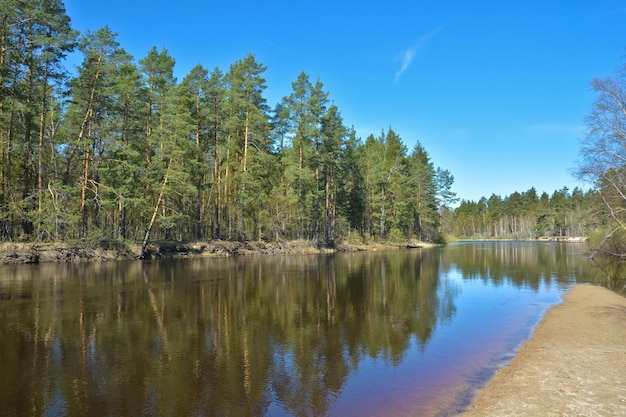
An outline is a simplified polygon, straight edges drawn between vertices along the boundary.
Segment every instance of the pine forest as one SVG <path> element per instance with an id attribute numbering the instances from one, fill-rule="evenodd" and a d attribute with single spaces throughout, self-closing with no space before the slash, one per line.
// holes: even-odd
<path id="1" fill-rule="evenodd" d="M 0 11 L 0 240 L 20 242 L 126 240 L 145 243 L 151 240 L 189 241 L 206 239 L 272 241 L 303 239 L 332 244 L 343 239 L 443 241 L 446 235 L 475 238 L 534 238 L 548 236 L 587 236 L 608 221 L 601 213 L 603 207 L 599 192 L 563 189 L 539 195 L 534 189 L 502 197 L 494 195 L 477 201 L 458 201 L 453 190 L 454 177 L 448 169 L 436 166 L 420 142 L 409 150 L 398 133 L 390 127 L 363 139 L 344 119 L 321 80 L 302 72 L 291 84 L 291 92 L 272 108 L 264 97 L 266 68 L 252 53 L 224 68 L 196 66 L 180 81 L 174 77 L 175 58 L 165 49 L 152 48 L 145 56 L 135 60 L 116 40 L 116 35 L 108 26 L 81 34 L 73 30 L 61 0 L 3 0 Z M 66 57 L 79 50 L 83 62 L 72 72 L 67 68 Z"/>

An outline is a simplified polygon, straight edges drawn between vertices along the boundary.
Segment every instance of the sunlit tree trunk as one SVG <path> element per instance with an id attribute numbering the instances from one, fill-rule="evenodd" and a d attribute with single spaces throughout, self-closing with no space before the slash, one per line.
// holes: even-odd
<path id="1" fill-rule="evenodd" d="M 168 162 L 167 168 L 155 206 L 145 234 L 142 242 L 140 256 L 142 259 L 145 258 L 146 251 L 151 235 L 154 224 L 156 220 L 159 209 L 164 198 L 166 188 L 168 183 L 170 170 L 172 165 L 173 159 L 173 155 L 171 155 Z"/>

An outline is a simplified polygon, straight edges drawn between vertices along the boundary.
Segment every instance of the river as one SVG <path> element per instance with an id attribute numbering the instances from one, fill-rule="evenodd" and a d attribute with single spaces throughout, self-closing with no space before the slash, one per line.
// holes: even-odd
<path id="1" fill-rule="evenodd" d="M 438 248 L 327 255 L 279 256 L 36 265 L 0 266 L 0 415 L 5 416 L 381 416 L 451 416 L 468 407 L 474 395 L 514 354 L 547 310 L 575 283 L 593 281 L 597 273 L 585 255 L 585 244 L 544 242 L 471 242 Z"/>

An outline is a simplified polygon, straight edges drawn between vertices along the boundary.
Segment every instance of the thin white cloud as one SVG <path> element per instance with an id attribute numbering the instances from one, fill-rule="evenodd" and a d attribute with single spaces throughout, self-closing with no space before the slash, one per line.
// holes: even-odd
<path id="1" fill-rule="evenodd" d="M 394 82 L 398 82 L 401 77 L 406 71 L 409 67 L 413 61 L 416 55 L 426 42 L 428 42 L 436 33 L 440 31 L 440 28 L 437 28 L 426 34 L 421 36 L 414 45 L 405 51 L 403 55 L 402 63 L 401 68 L 397 71 L 395 75 Z"/>
<path id="2" fill-rule="evenodd" d="M 540 134 L 555 134 L 578 135 L 582 135 L 585 130 L 585 125 L 575 124 L 549 123 L 543 124 L 537 124 L 529 126 L 528 129 L 531 133 Z"/>

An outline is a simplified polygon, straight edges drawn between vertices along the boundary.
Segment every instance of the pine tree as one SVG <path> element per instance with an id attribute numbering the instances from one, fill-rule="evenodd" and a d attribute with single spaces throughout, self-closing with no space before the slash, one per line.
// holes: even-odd
<path id="1" fill-rule="evenodd" d="M 292 85 L 292 93 L 282 101 L 283 115 L 289 124 L 288 134 L 291 144 L 291 153 L 293 159 L 286 165 L 285 178 L 295 180 L 291 186 L 295 187 L 298 198 L 297 225 L 297 238 L 305 237 L 310 238 L 319 235 L 320 203 L 319 192 L 319 156 L 321 118 L 325 111 L 327 102 L 327 94 L 322 89 L 322 84 L 318 81 L 314 86 L 309 80 L 309 76 L 303 71 Z"/>
<path id="2" fill-rule="evenodd" d="M 339 107 L 331 103 L 320 79 L 313 83 L 303 71 L 291 85 L 292 89 L 271 114 L 264 97 L 266 68 L 251 54 L 232 64 L 225 74 L 217 67 L 210 73 L 198 64 L 179 84 L 173 74 L 175 59 L 164 49 L 153 48 L 138 62 L 121 48 L 109 27 L 82 35 L 79 46 L 85 58 L 69 85 L 68 95 L 63 96 L 66 72 L 62 65 L 65 54 L 73 49 L 76 37 L 60 0 L 6 1 L 0 5 L 0 239 L 142 239 L 144 252 L 150 239 L 224 238 L 245 240 L 307 238 L 333 243 L 355 228 L 360 234 L 395 239 L 418 235 L 424 239 L 436 239 L 441 211 L 456 199 L 450 188 L 454 179 L 449 171 L 434 167 L 422 145 L 409 156 L 400 136 L 390 128 L 362 142 L 354 130 L 345 128 Z M 485 218 L 499 235 L 528 229 L 532 219 L 527 196 L 523 194 L 497 204 L 486 207 L 474 230 L 485 229 Z M 578 217 L 569 206 L 562 213 L 565 234 Z"/>
<path id="3" fill-rule="evenodd" d="M 128 62 L 129 58 L 115 39 L 116 35 L 106 26 L 95 32 L 88 32 L 81 38 L 80 45 L 84 58 L 77 77 L 71 81 L 72 100 L 68 112 L 68 140 L 65 146 L 65 166 L 63 176 L 63 184 L 71 192 L 79 191 L 79 207 L 76 211 L 80 217 L 80 223 L 78 235 L 81 239 L 86 238 L 89 225 L 90 208 L 92 219 L 99 227 L 98 211 L 102 201 L 100 191 L 102 184 L 98 176 L 108 149 L 115 146 L 117 127 L 114 122 L 118 116 L 115 90 L 118 67 L 122 62 Z"/>
<path id="4" fill-rule="evenodd" d="M 147 119 L 145 123 L 145 164 L 148 172 L 152 172 L 152 159 L 156 152 L 162 145 L 161 141 L 164 139 L 163 120 L 163 116 L 170 91 L 176 85 L 176 81 L 173 75 L 173 70 L 175 63 L 174 58 L 169 55 L 165 48 L 159 52 L 154 46 L 149 52 L 146 57 L 139 61 L 140 71 L 144 74 L 147 90 Z M 147 191 L 152 186 L 149 181 L 145 185 Z"/>
<path id="5" fill-rule="evenodd" d="M 191 72 L 183 79 L 184 93 L 187 97 L 189 109 L 194 125 L 194 131 L 193 135 L 195 143 L 195 149 L 194 156 L 189 162 L 191 168 L 196 190 L 195 213 L 195 237 L 198 239 L 202 238 L 204 234 L 202 228 L 203 220 L 205 216 L 206 208 L 205 194 L 208 178 L 206 168 L 209 161 L 209 115 L 208 98 L 209 86 L 208 71 L 199 64 L 191 70 Z"/>
<path id="6" fill-rule="evenodd" d="M 354 128 L 349 130 L 347 139 L 344 143 L 339 160 L 339 190 L 337 198 L 338 212 L 347 222 L 350 230 L 356 230 L 359 234 L 363 235 L 365 231 L 366 195 L 366 187 L 364 171 L 365 166 L 361 162 L 360 156 L 364 153 L 363 145 L 357 137 Z"/>
<path id="7" fill-rule="evenodd" d="M 322 143 L 320 155 L 320 163 L 323 180 L 324 204 L 323 218 L 324 230 L 324 240 L 332 242 L 336 239 L 337 198 L 339 167 L 340 158 L 346 134 L 346 130 L 337 106 L 333 104 L 322 118 L 321 127 L 321 131 Z"/>
<path id="8" fill-rule="evenodd" d="M 224 123 L 225 117 L 226 85 L 225 77 L 219 68 L 215 68 L 211 73 L 207 82 L 206 100 L 206 104 L 208 132 L 208 137 L 210 152 L 208 158 L 212 163 L 212 171 L 209 195 L 209 205 L 211 205 L 213 214 L 211 224 L 211 237 L 216 238 L 222 238 L 222 227 L 224 208 L 224 203 L 222 191 L 222 182 L 221 167 L 224 156 L 224 144 L 225 128 Z"/>
<path id="9" fill-rule="evenodd" d="M 157 222 L 162 226 L 163 238 L 167 239 L 175 226 L 176 220 L 179 215 L 172 207 L 168 207 L 172 176 L 177 176 L 183 170 L 178 167 L 185 152 L 183 146 L 186 142 L 180 142 L 180 136 L 188 133 L 190 115 L 181 111 L 178 99 L 178 94 L 173 91 L 176 86 L 176 80 L 173 75 L 175 60 L 168 53 L 166 49 L 159 51 L 154 46 L 145 58 L 139 61 L 141 71 L 144 75 L 147 86 L 147 117 L 145 127 L 145 165 L 147 174 L 144 186 L 147 193 L 151 198 L 152 213 L 148 222 L 142 245 L 141 255 L 143 258 L 154 227 Z"/>
<path id="10" fill-rule="evenodd" d="M 14 238 L 14 224 L 20 222 L 24 235 L 41 239 L 49 236 L 44 225 L 44 185 L 47 181 L 51 167 L 46 167 L 44 160 L 52 160 L 43 154 L 54 150 L 55 116 L 50 112 L 58 110 L 59 98 L 67 72 L 61 64 L 65 55 L 74 49 L 76 32 L 71 29 L 70 22 L 62 2 L 57 0 L 40 0 L 25 2 L 9 0 L 0 5 L 0 127 L 0 159 L 2 167 L 0 171 L 0 205 L 4 214 L 0 221 L 2 225 L 2 238 Z"/>
<path id="11" fill-rule="evenodd" d="M 392 229 L 396 229 L 396 233 L 401 233 L 401 213 L 405 202 L 403 198 L 404 189 L 402 183 L 405 174 L 406 148 L 397 134 L 391 128 L 385 133 L 384 131 L 377 139 L 372 135 L 366 139 L 364 150 L 367 203 L 367 228 L 369 233 L 375 233 L 381 238 L 386 238 Z"/>
<path id="12" fill-rule="evenodd" d="M 110 126 L 109 144 L 106 152 L 102 156 L 98 174 L 102 184 L 103 208 L 109 211 L 108 216 L 112 221 L 108 226 L 110 236 L 117 239 L 138 238 L 129 234 L 129 225 L 141 223 L 143 207 L 149 205 L 149 201 L 145 195 L 143 185 L 146 172 L 144 162 L 144 128 L 143 123 L 146 119 L 145 92 L 139 71 L 129 55 L 123 54 L 119 58 L 109 94 L 114 98 L 114 106 L 108 117 Z"/>
<path id="13" fill-rule="evenodd" d="M 409 196 L 412 232 L 416 234 L 419 240 L 428 241 L 434 241 L 437 237 L 439 222 L 439 216 L 437 200 L 437 173 L 429 156 L 424 147 L 418 142 L 408 158 L 408 167 L 407 169 L 409 178 L 408 183 L 410 192 Z"/>
<path id="14" fill-rule="evenodd" d="M 258 222 L 260 203 L 264 200 L 265 193 L 259 187 L 251 173 L 251 164 L 260 163 L 257 152 L 267 152 L 269 135 L 268 108 L 263 93 L 266 87 L 262 74 L 267 68 L 257 61 L 253 55 L 249 55 L 232 65 L 226 77 L 228 85 L 228 118 L 226 123 L 227 137 L 224 182 L 224 194 L 227 198 L 231 208 L 228 219 L 228 230 L 237 230 L 236 234 L 229 233 L 230 238 L 246 239 L 254 235 L 253 229 Z"/>

